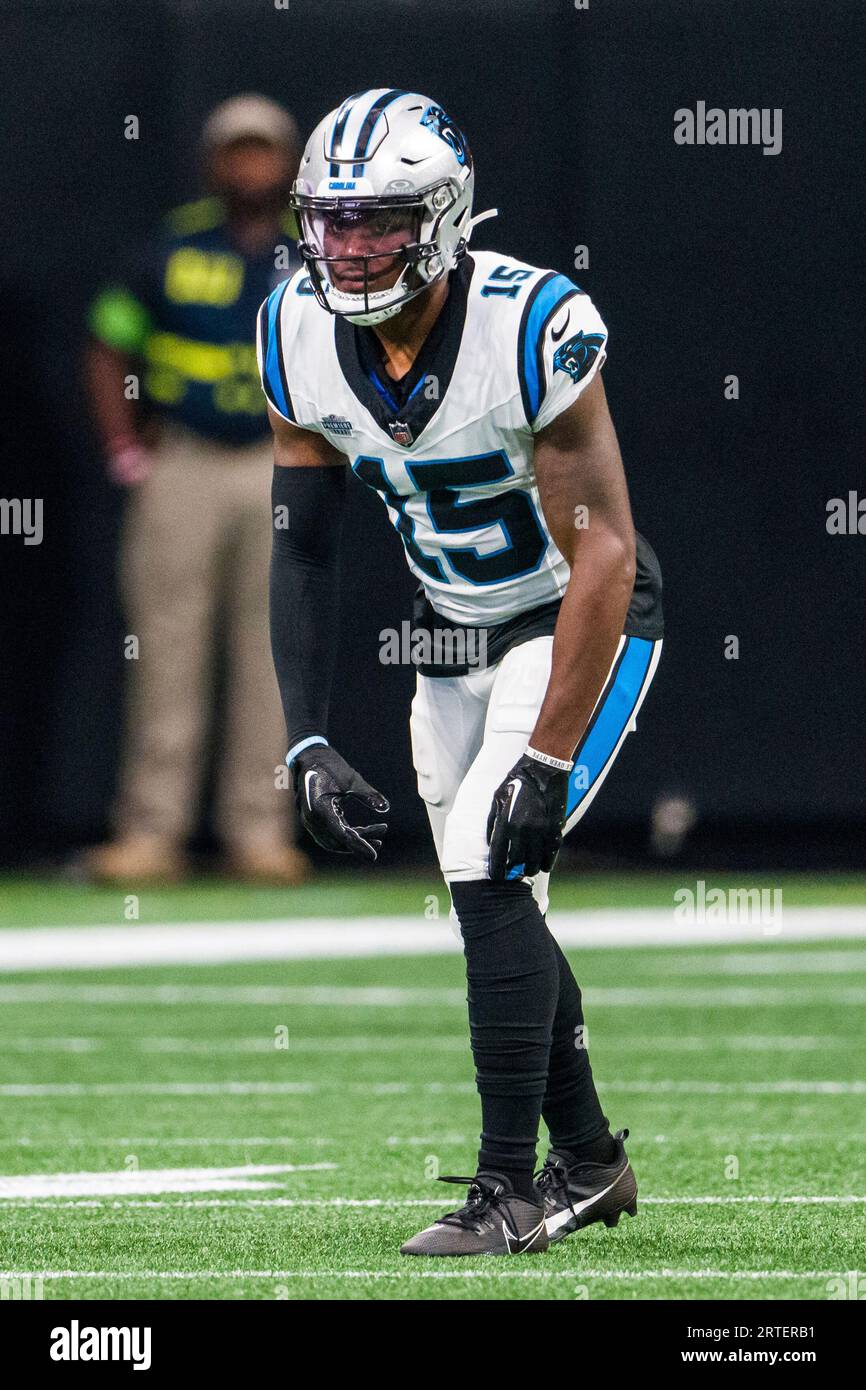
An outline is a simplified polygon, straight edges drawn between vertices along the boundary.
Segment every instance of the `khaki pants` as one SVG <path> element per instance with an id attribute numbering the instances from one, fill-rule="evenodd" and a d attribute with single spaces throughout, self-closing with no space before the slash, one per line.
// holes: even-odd
<path id="1" fill-rule="evenodd" d="M 164 429 L 153 473 L 130 498 L 123 543 L 121 580 L 129 633 L 139 639 L 138 659 L 128 661 L 129 688 L 127 745 L 116 818 L 116 834 L 155 834 L 179 842 L 192 830 L 200 791 L 211 694 L 215 630 L 222 621 L 227 641 L 227 690 L 216 801 L 216 830 L 227 844 L 240 848 L 252 842 L 288 843 L 290 821 L 287 792 L 275 789 L 275 769 L 283 760 L 286 736 L 268 638 L 268 573 L 271 538 L 269 490 L 273 455 L 269 442 L 247 447 L 225 446 L 168 424 Z"/>

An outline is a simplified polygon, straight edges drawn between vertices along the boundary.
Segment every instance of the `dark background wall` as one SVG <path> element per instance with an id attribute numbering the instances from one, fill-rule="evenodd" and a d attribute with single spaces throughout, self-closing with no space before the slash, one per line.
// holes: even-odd
<path id="1" fill-rule="evenodd" d="M 0 831 L 7 860 L 79 844 L 102 833 L 116 769 L 123 674 L 113 565 L 123 499 L 103 480 L 78 387 L 81 315 L 105 268 L 168 207 L 196 193 L 196 136 L 205 112 L 232 91 L 260 89 L 290 105 L 305 132 L 349 91 L 391 83 L 434 95 L 467 131 L 477 164 L 477 210 L 498 205 L 499 219 L 480 228 L 474 242 L 572 273 L 598 304 L 612 334 L 605 379 L 628 470 L 636 520 L 660 555 L 666 583 L 667 645 L 653 693 L 585 832 L 595 844 L 643 846 L 648 808 L 664 791 L 685 791 L 699 806 L 703 854 L 861 858 L 866 814 L 863 651 L 866 537 L 827 535 L 826 500 L 865 487 L 862 432 L 863 12 L 859 0 L 657 0 L 594 0 L 581 12 L 568 0 L 423 0 L 290 0 L 286 11 L 259 0 L 169 0 L 126 6 L 107 0 L 7 4 L 0 19 L 0 84 L 4 173 L 0 359 L 2 495 L 45 498 L 45 541 L 37 548 L 0 536 L 4 632 L 0 702 Z M 413 793 L 406 724 L 412 672 L 378 664 L 378 631 L 408 615 L 411 580 L 379 502 L 353 488 L 333 740 L 396 802 L 395 856 L 426 844 L 424 813 Z M 708 106 L 783 108 L 783 152 L 770 158 L 754 147 L 680 147 L 673 142 L 674 110 L 704 100 Z M 124 116 L 139 115 L 141 139 L 123 139 Z M 575 245 L 589 246 L 589 269 L 572 271 Z M 724 400 L 726 374 L 739 376 L 740 400 Z M 739 637 L 739 660 L 724 660 L 726 636 Z"/>

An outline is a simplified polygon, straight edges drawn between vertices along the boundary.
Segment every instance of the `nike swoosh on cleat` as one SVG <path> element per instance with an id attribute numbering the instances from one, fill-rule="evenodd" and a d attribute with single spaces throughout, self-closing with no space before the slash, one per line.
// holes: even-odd
<path id="1" fill-rule="evenodd" d="M 509 1253 L 520 1253 L 525 1251 L 537 1238 L 545 1227 L 546 1223 L 543 1217 L 539 1224 L 529 1232 L 526 1236 L 520 1237 L 508 1227 L 505 1220 L 502 1221 L 502 1230 Z"/>
<path id="2" fill-rule="evenodd" d="M 598 1201 L 610 1191 L 625 1171 L 625 1167 L 605 1189 L 577 1203 L 572 1203 L 572 1207 L 568 1207 L 554 1216 L 548 1218 L 546 1223 L 548 1235 L 552 1234 L 571 1219 L 572 1213 L 578 1214 L 585 1210 Z"/>

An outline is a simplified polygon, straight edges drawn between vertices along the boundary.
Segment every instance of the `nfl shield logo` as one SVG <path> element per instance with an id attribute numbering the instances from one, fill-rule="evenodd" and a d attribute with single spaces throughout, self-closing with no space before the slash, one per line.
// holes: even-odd
<path id="1" fill-rule="evenodd" d="M 408 447 L 413 443 L 413 436 L 410 428 L 406 422 L 396 420 L 389 423 L 389 430 L 392 437 L 396 443 Z"/>

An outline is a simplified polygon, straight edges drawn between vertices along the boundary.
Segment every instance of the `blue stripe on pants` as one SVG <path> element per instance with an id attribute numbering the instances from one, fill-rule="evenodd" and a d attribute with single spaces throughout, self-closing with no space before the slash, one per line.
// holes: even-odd
<path id="1" fill-rule="evenodd" d="M 598 777 L 603 771 L 630 720 L 650 665 L 655 643 L 649 640 L 627 637 L 614 682 L 604 699 L 588 733 L 577 750 L 568 793 L 566 819 L 571 816 L 591 790 Z"/>

